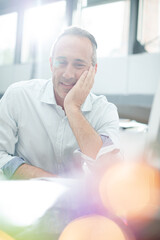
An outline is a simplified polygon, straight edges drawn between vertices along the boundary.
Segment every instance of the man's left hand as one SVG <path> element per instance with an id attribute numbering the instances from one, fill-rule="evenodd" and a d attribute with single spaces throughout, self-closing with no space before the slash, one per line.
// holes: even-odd
<path id="1" fill-rule="evenodd" d="M 68 93 L 65 98 L 64 103 L 64 109 L 66 110 L 67 108 L 71 109 L 71 108 L 80 110 L 81 106 L 84 102 L 88 95 L 89 94 L 94 82 L 95 72 L 95 67 L 91 66 L 89 69 L 89 71 L 84 71 L 77 82 L 74 86 Z"/>

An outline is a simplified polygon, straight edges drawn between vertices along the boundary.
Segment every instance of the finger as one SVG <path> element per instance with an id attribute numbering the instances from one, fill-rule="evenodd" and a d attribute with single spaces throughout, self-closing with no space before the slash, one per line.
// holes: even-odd
<path id="1" fill-rule="evenodd" d="M 77 85 L 80 87 L 82 87 L 88 74 L 88 71 L 87 70 L 83 72 L 80 77 L 78 81 L 77 80 Z"/>
<path id="2" fill-rule="evenodd" d="M 89 82 L 93 80 L 95 73 L 95 68 L 92 66 L 91 66 L 88 72 L 87 79 L 88 77 L 88 81 L 86 82 Z"/>
<path id="3" fill-rule="evenodd" d="M 95 68 L 92 66 L 91 66 L 88 73 L 84 83 L 84 87 L 89 88 L 91 88 L 93 86 L 95 74 Z"/>

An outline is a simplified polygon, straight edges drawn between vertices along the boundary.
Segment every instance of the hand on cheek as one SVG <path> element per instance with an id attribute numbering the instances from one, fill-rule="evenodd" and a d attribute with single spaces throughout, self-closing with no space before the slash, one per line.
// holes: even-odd
<path id="1" fill-rule="evenodd" d="M 72 108 L 79 109 L 80 111 L 81 106 L 84 102 L 88 95 L 92 87 L 94 82 L 95 72 L 95 68 L 92 66 L 91 66 L 88 71 L 84 71 L 75 85 L 68 93 L 65 98 L 64 103 L 64 107 L 66 111 L 68 108 Z"/>

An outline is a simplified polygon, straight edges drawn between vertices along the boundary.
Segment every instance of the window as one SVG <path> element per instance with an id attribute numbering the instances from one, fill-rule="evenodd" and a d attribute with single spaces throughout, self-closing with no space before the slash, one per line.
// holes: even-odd
<path id="1" fill-rule="evenodd" d="M 17 18 L 17 13 L 13 13 L 2 15 L 0 17 L 0 65 L 11 64 L 13 64 L 14 60 L 15 46 L 16 42 Z"/>
<path id="2" fill-rule="evenodd" d="M 81 9 L 81 21 L 77 24 L 91 32 L 95 37 L 97 41 L 98 45 L 97 54 L 98 52 L 98 57 L 106 57 L 123 56 L 127 55 L 128 51 L 128 40 L 129 24 L 130 2 L 129 0 L 122 1 L 118 1 L 110 2 L 105 4 L 88 7 L 82 7 L 88 4 L 84 0 Z"/>
<path id="3" fill-rule="evenodd" d="M 152 0 L 154 1 L 148 0 L 140 0 L 139 6 L 139 10 L 138 29 L 138 39 L 141 44 L 144 45 L 145 49 L 149 52 L 160 52 L 160 0 Z"/>
<path id="4" fill-rule="evenodd" d="M 22 56 L 21 58 L 22 62 L 39 61 L 46 61 L 49 59 L 50 49 L 55 39 L 65 26 L 65 9 L 66 5 L 65 1 L 59 1 L 61 2 L 56 2 L 54 3 L 41 6 L 27 10 L 26 11 L 24 17 L 23 42 L 22 40 Z"/>

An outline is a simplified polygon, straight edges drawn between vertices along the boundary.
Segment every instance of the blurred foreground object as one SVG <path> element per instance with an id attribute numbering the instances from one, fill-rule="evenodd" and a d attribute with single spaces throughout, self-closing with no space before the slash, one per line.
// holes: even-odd
<path id="1" fill-rule="evenodd" d="M 131 235 L 129 239 L 126 234 L 116 223 L 109 219 L 103 216 L 97 215 L 93 215 L 89 216 L 85 216 L 75 220 L 70 223 L 64 230 L 60 236 L 59 240 L 105 240 L 107 239 L 112 240 L 132 240 Z"/>
<path id="2" fill-rule="evenodd" d="M 0 230 L 0 240 L 15 240 L 13 238 L 4 232 Z"/>
<path id="3" fill-rule="evenodd" d="M 160 177 L 158 171 L 145 163 L 141 162 L 132 162 L 128 163 L 124 162 L 124 163 L 120 162 L 120 163 L 114 165 L 109 168 L 103 176 L 100 183 L 99 188 L 100 195 L 103 203 L 105 207 L 109 209 L 118 216 L 132 220 L 136 218 L 140 219 L 144 219 L 148 216 L 154 215 L 159 206 L 160 200 L 159 188 L 160 186 Z"/>

